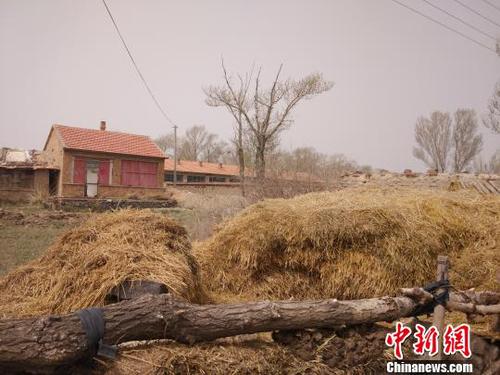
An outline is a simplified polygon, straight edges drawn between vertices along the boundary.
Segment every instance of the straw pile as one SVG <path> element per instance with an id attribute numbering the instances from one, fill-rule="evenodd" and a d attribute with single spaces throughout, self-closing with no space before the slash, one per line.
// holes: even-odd
<path id="1" fill-rule="evenodd" d="M 197 263 L 191 253 L 191 245 L 185 229 L 167 217 L 150 211 L 123 210 L 118 212 L 95 215 L 79 227 L 68 232 L 56 241 L 42 257 L 12 271 L 0 280 L 0 317 L 25 316 L 52 313 L 65 313 L 86 307 L 103 305 L 107 294 L 115 286 L 126 280 L 148 280 L 164 283 L 172 294 L 193 302 L 203 302 L 203 296 Z"/>
<path id="2" fill-rule="evenodd" d="M 500 197 L 482 197 L 472 192 L 425 191 L 408 189 L 392 190 L 370 189 L 350 189 L 332 193 L 328 192 L 307 194 L 290 200 L 279 199 L 269 200 L 250 206 L 233 219 L 225 223 L 212 238 L 197 246 L 196 252 L 204 273 L 203 278 L 211 290 L 222 300 L 236 299 L 291 298 L 303 299 L 335 297 L 345 299 L 380 296 L 396 292 L 399 287 L 424 285 L 435 279 L 436 259 L 439 254 L 450 255 L 452 263 L 451 281 L 459 288 L 473 286 L 494 289 L 499 287 L 494 282 L 494 273 L 500 266 Z"/>
<path id="3" fill-rule="evenodd" d="M 198 344 L 194 346 L 188 346 L 172 342 L 166 344 L 134 349 L 121 349 L 119 360 L 113 363 L 106 363 L 109 367 L 104 369 L 100 368 L 96 373 L 109 375 L 128 374 L 154 375 L 167 374 L 210 374 L 214 375 L 237 374 L 302 374 L 306 373 L 311 375 L 328 374 L 337 374 L 342 373 L 329 368 L 324 364 L 311 361 L 306 361 L 299 358 L 285 348 L 273 343 L 257 341 L 232 344 Z"/>

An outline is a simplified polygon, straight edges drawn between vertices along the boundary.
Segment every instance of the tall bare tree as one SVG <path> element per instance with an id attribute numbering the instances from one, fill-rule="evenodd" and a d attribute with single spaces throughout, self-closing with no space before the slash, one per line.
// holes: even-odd
<path id="1" fill-rule="evenodd" d="M 252 71 L 244 76 L 238 75 L 236 81 L 228 73 L 222 61 L 225 84 L 221 86 L 210 86 L 204 90 L 206 95 L 206 102 L 209 106 L 224 107 L 228 110 L 236 121 L 241 130 L 245 125 L 251 131 L 255 145 L 255 166 L 257 179 L 262 181 L 265 177 L 265 157 L 270 145 L 278 138 L 280 133 L 289 127 L 293 121 L 291 117 L 292 112 L 299 102 L 313 97 L 330 89 L 334 84 L 324 80 L 321 74 L 311 74 L 297 81 L 292 79 L 280 80 L 282 65 L 279 69 L 270 87 L 262 89 L 260 79 L 260 68 L 254 79 Z M 249 94 L 251 84 L 253 93 Z M 244 132 L 240 131 L 241 137 Z"/>
<path id="2" fill-rule="evenodd" d="M 218 135 L 211 133 L 207 135 L 206 141 L 204 145 L 202 153 L 203 159 L 209 162 L 219 162 L 223 163 L 230 159 L 228 156 L 230 153 L 228 145 L 224 140 L 219 139 Z"/>
<path id="3" fill-rule="evenodd" d="M 173 152 L 174 144 L 174 135 L 173 133 L 170 133 L 157 137 L 154 141 L 161 150 L 166 154 L 171 153 Z"/>
<path id="4" fill-rule="evenodd" d="M 452 136 L 452 145 L 454 149 L 453 168 L 455 172 L 462 172 L 473 160 L 481 151 L 483 143 L 482 139 L 482 135 L 478 134 L 478 124 L 475 111 L 470 109 L 458 109 L 455 113 L 454 117 L 455 119 Z"/>
<path id="5" fill-rule="evenodd" d="M 488 108 L 487 112 L 483 118 L 483 122 L 485 126 L 489 128 L 496 133 L 500 133 L 500 80 L 495 86 L 493 94 L 488 104 Z"/>
<path id="6" fill-rule="evenodd" d="M 413 151 L 413 155 L 424 162 L 428 166 L 441 172 L 445 171 L 447 167 L 447 162 L 451 145 L 451 118 L 449 114 L 436 111 L 431 114 L 430 119 L 423 117 L 419 118 L 415 126 L 415 137 L 418 147 L 414 147 Z"/>
<path id="7" fill-rule="evenodd" d="M 181 144 L 181 148 L 185 159 L 190 160 L 201 160 L 202 153 L 206 144 L 207 138 L 209 135 L 205 127 L 201 125 L 196 125 L 187 129 L 183 138 L 183 142 Z"/>

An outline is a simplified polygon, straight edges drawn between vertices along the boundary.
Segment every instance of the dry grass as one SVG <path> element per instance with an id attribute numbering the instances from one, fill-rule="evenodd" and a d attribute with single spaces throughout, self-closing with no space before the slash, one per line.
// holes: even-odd
<path id="1" fill-rule="evenodd" d="M 203 296 L 197 263 L 191 254 L 191 246 L 185 229 L 167 217 L 147 211 L 125 210 L 117 212 L 92 216 L 82 225 L 68 232 L 57 240 L 42 257 L 16 269 L 0 279 L 0 317 L 15 316 L 25 316 L 52 313 L 66 313 L 84 307 L 102 305 L 108 292 L 116 285 L 126 280 L 149 280 L 164 283 L 174 295 L 195 302 L 203 302 Z"/>
<path id="2" fill-rule="evenodd" d="M 176 209 L 180 221 L 186 228 L 192 240 L 203 240 L 207 238 L 212 234 L 215 227 L 223 221 L 232 217 L 243 209 L 249 204 L 247 199 L 237 194 L 223 194 L 206 191 L 200 191 L 195 193 L 184 191 L 176 190 L 174 196 L 178 202 L 180 209 Z"/>
<path id="3" fill-rule="evenodd" d="M 233 219 L 225 223 L 215 235 L 197 247 L 196 252 L 204 271 L 204 279 L 212 291 L 223 299 L 308 298 L 335 297 L 345 299 L 379 296 L 394 293 L 399 287 L 423 285 L 434 279 L 437 254 L 449 254 L 452 262 L 452 282 L 458 287 L 472 286 L 494 288 L 493 274 L 499 267 L 500 197 L 486 197 L 470 192 L 456 192 L 411 190 L 351 189 L 332 193 L 312 193 L 288 200 L 282 199 L 269 200 L 250 206 Z"/>
<path id="4" fill-rule="evenodd" d="M 346 372 L 333 369 L 317 361 L 310 361 L 302 360 L 284 347 L 274 343 L 255 340 L 237 343 L 216 343 L 198 344 L 194 346 L 188 346 L 172 342 L 139 348 L 122 350 L 118 361 L 111 363 L 107 362 L 108 367 L 104 373 L 108 375 L 128 374 L 147 375 L 172 374 L 210 374 L 215 375 L 238 374 L 309 374 L 313 375 L 326 374 L 342 374 Z M 350 373 L 362 374 L 366 372 L 359 371 Z M 98 369 L 100 374 L 102 369 Z"/>

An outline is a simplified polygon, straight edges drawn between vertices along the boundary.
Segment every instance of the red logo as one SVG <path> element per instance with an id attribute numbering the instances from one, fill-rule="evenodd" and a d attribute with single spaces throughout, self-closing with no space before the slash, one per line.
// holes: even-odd
<path id="1" fill-rule="evenodd" d="M 470 340 L 470 326 L 466 324 L 462 324 L 454 328 L 452 325 L 447 325 L 446 329 L 443 335 L 443 353 L 446 355 L 452 355 L 456 353 L 460 353 L 466 358 L 471 357 Z M 416 324 L 415 328 L 413 350 L 416 355 L 423 355 L 427 353 L 431 356 L 437 355 L 439 348 L 439 333 L 436 327 L 432 326 L 427 329 L 422 324 Z M 386 345 L 394 348 L 394 355 L 399 360 L 403 359 L 402 345 L 412 332 L 411 328 L 405 326 L 398 321 L 395 332 L 387 334 L 385 340 Z"/>
<path id="2" fill-rule="evenodd" d="M 386 345 L 390 347 L 394 347 L 394 352 L 396 359 L 403 360 L 402 345 L 404 342 L 411 334 L 411 330 L 409 327 L 405 327 L 402 323 L 398 322 L 396 326 L 396 332 L 391 334 L 387 334 L 385 341 Z"/>
<path id="3" fill-rule="evenodd" d="M 470 343 L 470 326 L 466 324 L 461 324 L 455 328 L 451 325 L 447 325 L 446 329 L 443 336 L 443 352 L 447 355 L 451 355 L 460 352 L 465 358 L 469 358 L 471 356 Z"/>
<path id="4" fill-rule="evenodd" d="M 439 333 L 436 327 L 432 326 L 427 330 L 424 326 L 420 324 L 416 324 L 416 331 L 414 334 L 416 341 L 413 346 L 414 353 L 418 355 L 422 355 L 426 352 L 431 356 L 437 355 L 438 351 L 438 343 Z"/>

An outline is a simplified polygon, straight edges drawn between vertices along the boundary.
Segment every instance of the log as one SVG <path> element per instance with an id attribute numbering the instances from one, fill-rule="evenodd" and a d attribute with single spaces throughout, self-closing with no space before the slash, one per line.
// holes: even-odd
<path id="1" fill-rule="evenodd" d="M 490 292 L 475 292 L 471 290 L 465 292 L 451 293 L 449 298 L 444 307 L 450 311 L 457 311 L 462 312 L 468 315 L 472 314 L 487 315 L 494 315 L 500 313 L 500 293 Z M 424 305 L 433 301 L 433 295 L 421 288 L 402 288 L 401 292 L 403 295 L 413 299 L 418 304 Z"/>
<path id="2" fill-rule="evenodd" d="M 292 330 L 312 328 L 326 328 L 396 320 L 402 317 L 413 316 L 420 305 L 409 297 L 386 297 L 347 301 L 340 301 L 333 299 L 310 301 L 270 301 L 230 304 L 210 305 L 197 305 L 175 299 L 169 293 L 159 295 L 145 295 L 139 298 L 108 305 L 102 308 L 105 320 L 104 343 L 112 345 L 136 340 L 170 339 L 189 344 L 243 334 L 281 330 Z M 29 372 L 34 373 L 49 372 L 70 366 L 89 359 L 95 354 L 89 346 L 86 334 L 78 315 L 73 313 L 65 315 L 0 320 L 0 368 L 15 372 Z M 496 301 L 494 296 L 490 301 Z"/>
<path id="3" fill-rule="evenodd" d="M 436 360 L 442 360 L 443 356 L 442 349 L 442 339 L 444 331 L 445 312 L 446 312 L 444 305 L 437 304 L 434 309 L 433 320 L 433 324 L 436 328 L 439 334 L 438 339 L 438 351 L 436 355 L 429 359 Z M 449 266 L 448 257 L 440 255 L 438 259 L 436 279 L 437 282 L 448 280 L 448 270 Z M 438 291 L 446 291 L 443 289 L 438 289 Z"/>
<path id="4" fill-rule="evenodd" d="M 268 301 L 248 303 L 213 305 L 196 305 L 177 300 L 167 293 L 159 295 L 149 295 L 103 307 L 106 326 L 103 341 L 108 344 L 116 344 L 133 340 L 170 339 L 189 344 L 242 334 L 280 330 L 335 327 L 348 324 L 352 325 L 382 321 L 392 321 L 405 316 L 410 316 L 417 305 L 412 299 L 405 297 L 388 297 L 349 301 L 338 301 L 334 299 L 311 301 L 284 301 L 272 302 Z M 90 358 L 95 354 L 90 351 L 85 332 L 77 314 L 0 320 L 0 368 L 18 372 L 22 371 L 34 373 L 47 372 L 73 365 Z"/>

